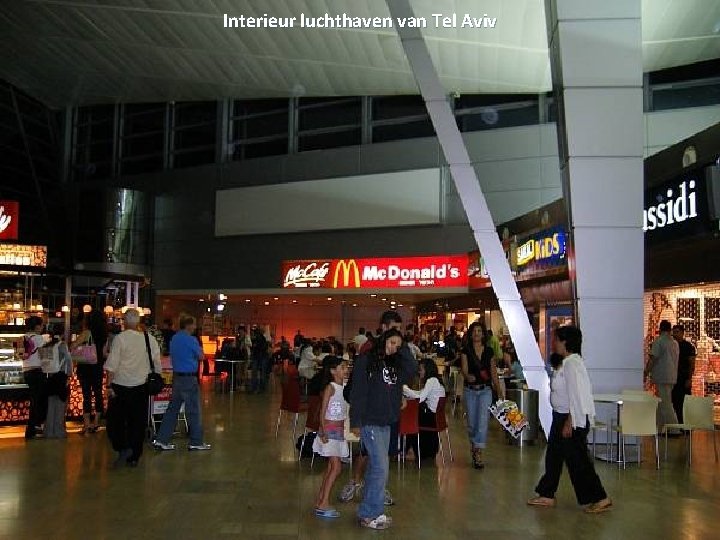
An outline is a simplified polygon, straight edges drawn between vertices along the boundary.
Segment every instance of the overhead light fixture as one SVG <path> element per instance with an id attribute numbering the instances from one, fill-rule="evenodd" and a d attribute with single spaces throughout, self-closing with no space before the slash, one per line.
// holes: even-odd
<path id="1" fill-rule="evenodd" d="M 264 304 L 265 306 L 269 306 L 270 304 L 270 302 L 269 301 L 265 301 Z"/>
<path id="2" fill-rule="evenodd" d="M 225 308 L 225 305 L 223 304 L 218 304 L 216 308 L 218 312 L 223 312 Z"/>
<path id="3" fill-rule="evenodd" d="M 331 301 L 334 299 L 331 297 L 327 297 L 328 302 L 329 301 Z"/>
<path id="4" fill-rule="evenodd" d="M 279 299 L 279 297 L 274 297 L 273 300 L 278 301 Z"/>
<path id="5" fill-rule="evenodd" d="M 203 302 L 205 301 L 204 298 L 202 298 L 198 299 L 199 302 Z"/>
<path id="6" fill-rule="evenodd" d="M 63 305 L 61 308 L 61 312 L 64 313 L 68 313 L 70 312 L 70 308 L 66 305 Z"/>
<path id="7" fill-rule="evenodd" d="M 355 303 L 351 305 L 354 307 L 357 307 L 358 305 L 359 304 Z"/>
<path id="8" fill-rule="evenodd" d="M 373 298 L 377 297 L 377 294 L 371 294 L 369 295 Z"/>
<path id="9" fill-rule="evenodd" d="M 227 300 L 227 296 L 224 294 L 220 293 L 218 296 L 218 298 L 220 301 L 224 301 Z"/>
<path id="10" fill-rule="evenodd" d="M 404 307 L 404 305 L 402 304 L 398 304 L 398 307 Z"/>
<path id="11" fill-rule="evenodd" d="M 252 301 L 250 299 L 246 299 L 245 301 L 246 303 L 250 303 Z"/>
<path id="12" fill-rule="evenodd" d="M 88 304 L 84 304 L 82 309 L 83 313 L 89 313 L 92 311 L 92 307 Z"/>
<path id="13" fill-rule="evenodd" d="M 387 298 L 382 298 L 381 300 L 384 302 L 388 301 L 387 300 Z"/>
<path id="14" fill-rule="evenodd" d="M 294 304 L 297 304 L 298 302 L 298 300 L 292 300 L 293 305 Z"/>
<path id="15" fill-rule="evenodd" d="M 109 315 L 113 313 L 114 312 L 114 308 L 113 307 L 108 305 L 109 306 L 105 306 L 103 310 L 106 315 Z"/>

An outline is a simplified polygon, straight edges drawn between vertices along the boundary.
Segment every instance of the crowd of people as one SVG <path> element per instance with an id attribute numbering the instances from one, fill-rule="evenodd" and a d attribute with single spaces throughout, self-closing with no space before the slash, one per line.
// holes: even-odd
<path id="1" fill-rule="evenodd" d="M 337 493 L 341 503 L 361 499 L 356 513 L 360 526 L 383 530 L 393 525 L 384 508 L 395 501 L 387 488 L 389 461 L 400 452 L 397 433 L 401 412 L 409 399 L 418 400 L 418 425 L 434 429 L 440 400 L 446 396 L 446 380 L 440 374 L 436 358 L 409 326 L 403 327 L 400 315 L 394 311 L 383 312 L 377 332 L 366 332 L 363 327 L 346 346 L 331 337 L 320 340 L 305 338 L 299 330 L 291 345 L 283 336 L 274 348 L 260 330 L 238 327 L 236 338 L 223 344 L 218 356 L 247 360 L 253 373 L 250 391 L 264 392 L 273 364 L 283 374 L 293 372 L 292 384 L 305 384 L 306 395 L 318 395 L 321 400 L 319 429 L 312 446 L 314 452 L 327 459 L 327 468 L 313 508 L 318 517 L 332 519 L 341 515 L 331 502 L 334 485 L 350 452 L 345 437 L 345 422 L 361 444 L 352 479 Z M 152 445 L 159 451 L 176 450 L 171 440 L 182 405 L 188 421 L 189 451 L 210 450 L 203 437 L 198 372 L 205 360 L 194 317 L 181 314 L 177 333 L 166 323 L 159 342 L 142 327 L 139 311 L 130 308 L 124 315 L 124 331 L 105 327 L 103 318 L 90 313 L 81 323 L 79 334 L 69 346 L 64 343 L 61 330 L 48 344 L 42 336 L 43 320 L 31 317 L 25 339 L 25 377 L 31 392 L 31 410 L 25 437 L 34 438 L 43 422 L 47 433 L 64 432 L 65 406 L 52 407 L 67 397 L 67 380 L 72 371 L 72 355 L 82 347 L 94 349 L 97 361 L 79 364 L 78 375 L 83 392 L 83 434 L 96 432 L 99 419 L 106 416 L 108 436 L 117 455 L 116 465 L 137 466 L 142 455 L 147 425 L 147 406 L 152 374 L 161 372 L 161 350 L 167 347 L 173 366 L 173 396 Z M 528 504 L 539 507 L 553 507 L 563 464 L 567 466 L 579 503 L 592 513 L 604 512 L 613 505 L 600 483 L 587 449 L 587 434 L 595 413 L 590 383 L 581 354 L 582 333 L 575 327 L 562 327 L 556 330 L 551 389 L 553 420 L 545 460 L 546 470 Z M 489 408 L 495 398 L 505 399 L 505 386 L 498 375 L 501 368 L 521 377 L 522 370 L 510 342 L 503 343 L 478 321 L 461 335 L 452 329 L 432 346 L 442 347 L 445 366 L 456 365 L 464 383 L 464 399 L 471 465 L 481 471 L 486 465 L 483 454 L 488 441 Z M 439 450 L 435 433 L 422 431 L 405 450 L 418 459 L 434 460 Z M 665 321 L 657 344 L 653 346 L 653 374 L 659 384 L 666 384 L 658 374 L 663 356 L 674 355 L 679 346 L 668 341 Z M 104 410 L 102 386 L 105 377 L 109 408 Z M 673 389 L 663 388 L 660 395 L 668 402 Z M 51 417 L 62 418 L 62 429 Z"/>

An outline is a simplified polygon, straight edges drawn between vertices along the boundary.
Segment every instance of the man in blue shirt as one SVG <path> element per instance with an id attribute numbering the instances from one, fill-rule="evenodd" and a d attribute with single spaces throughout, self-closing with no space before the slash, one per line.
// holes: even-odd
<path id="1" fill-rule="evenodd" d="M 204 356 L 201 346 L 193 335 L 196 329 L 196 318 L 186 315 L 181 315 L 179 323 L 180 329 L 171 340 L 169 349 L 173 368 L 173 391 L 171 400 L 153 445 L 158 450 L 175 450 L 175 445 L 169 442 L 176 426 L 179 412 L 184 402 L 190 440 L 187 450 L 194 451 L 210 450 L 211 446 L 203 441 L 199 394 L 198 368 L 199 362 L 203 360 Z"/>

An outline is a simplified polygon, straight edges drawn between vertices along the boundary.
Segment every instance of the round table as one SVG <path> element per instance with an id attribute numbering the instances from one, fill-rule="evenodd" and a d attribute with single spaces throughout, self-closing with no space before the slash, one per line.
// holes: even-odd
<path id="1" fill-rule="evenodd" d="M 246 363 L 246 360 L 235 360 L 219 358 L 215 358 L 215 362 L 222 362 L 230 364 L 231 373 L 230 376 L 230 388 L 229 392 L 234 394 L 235 390 L 235 365 L 238 364 Z"/>

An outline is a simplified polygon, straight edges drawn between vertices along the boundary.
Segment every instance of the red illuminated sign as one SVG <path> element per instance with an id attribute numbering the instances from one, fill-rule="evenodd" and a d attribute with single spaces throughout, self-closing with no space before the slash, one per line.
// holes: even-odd
<path id="1" fill-rule="evenodd" d="M 19 203 L 16 201 L 0 200 L 0 240 L 18 240 L 19 207 Z"/>
<path id="2" fill-rule="evenodd" d="M 283 288 L 367 289 L 378 288 L 425 288 L 468 287 L 468 255 L 452 256 L 412 257 L 408 258 L 340 259 L 287 261 L 282 264 Z"/>

